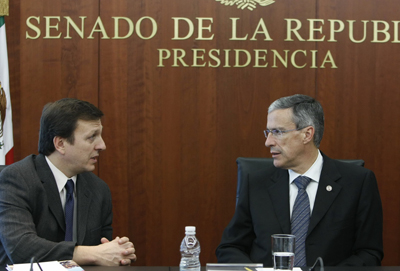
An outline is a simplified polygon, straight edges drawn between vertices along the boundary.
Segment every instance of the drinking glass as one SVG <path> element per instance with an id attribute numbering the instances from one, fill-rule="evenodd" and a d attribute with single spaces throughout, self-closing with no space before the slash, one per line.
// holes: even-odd
<path id="1" fill-rule="evenodd" d="M 295 237 L 294 235 L 286 234 L 275 234 L 271 236 L 272 246 L 272 254 L 274 266 L 273 265 L 274 270 L 282 270 L 289 271 L 293 270 L 294 259 Z"/>

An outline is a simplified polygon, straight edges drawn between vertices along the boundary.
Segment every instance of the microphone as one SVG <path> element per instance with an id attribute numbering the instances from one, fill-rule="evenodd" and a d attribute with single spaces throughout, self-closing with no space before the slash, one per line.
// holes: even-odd
<path id="1" fill-rule="evenodd" d="M 319 256 L 311 268 L 309 268 L 309 271 L 313 271 L 315 268 L 317 263 L 319 262 L 320 264 L 320 271 L 324 271 L 324 266 L 323 259 L 320 257 Z"/>
<path id="2" fill-rule="evenodd" d="M 40 265 L 38 261 L 36 261 L 34 256 L 33 256 L 30 261 L 30 271 L 34 271 L 33 267 L 33 263 L 36 262 L 40 270 L 43 271 L 43 270 Z"/>

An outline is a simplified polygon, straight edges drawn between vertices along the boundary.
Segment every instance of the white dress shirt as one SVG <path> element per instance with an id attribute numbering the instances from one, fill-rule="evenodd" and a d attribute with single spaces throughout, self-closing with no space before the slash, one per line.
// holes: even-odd
<path id="1" fill-rule="evenodd" d="M 323 164 L 323 157 L 318 149 L 318 156 L 316 160 L 313 164 L 302 176 L 310 177 L 313 180 L 309 184 L 306 189 L 309 198 L 310 204 L 310 215 L 312 214 L 313 208 L 315 201 Z M 298 192 L 298 188 L 294 182 L 297 177 L 301 175 L 289 169 L 289 188 L 290 210 L 290 217 L 292 214 L 293 208 Z"/>
<path id="2" fill-rule="evenodd" d="M 76 186 L 76 181 L 77 177 L 76 175 L 69 178 L 63 173 L 49 160 L 47 156 L 46 155 L 46 160 L 55 178 L 59 193 L 62 206 L 64 212 L 65 214 L 66 195 L 66 191 L 65 186 L 68 180 L 72 179 L 74 183 L 74 208 L 73 227 L 73 241 L 76 242 L 77 240 L 77 207 Z"/>

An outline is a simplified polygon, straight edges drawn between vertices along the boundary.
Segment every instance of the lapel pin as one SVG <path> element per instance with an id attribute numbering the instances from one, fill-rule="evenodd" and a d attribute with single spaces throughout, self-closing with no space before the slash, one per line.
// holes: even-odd
<path id="1" fill-rule="evenodd" d="M 329 184 L 326 188 L 326 189 L 328 192 L 332 191 L 332 188 Z"/>

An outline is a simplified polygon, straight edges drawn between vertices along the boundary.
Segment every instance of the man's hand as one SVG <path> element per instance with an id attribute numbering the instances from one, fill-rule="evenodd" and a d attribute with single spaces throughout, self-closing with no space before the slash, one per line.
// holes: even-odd
<path id="1" fill-rule="evenodd" d="M 133 243 L 129 242 L 129 238 L 127 237 L 121 237 L 123 238 L 116 237 L 113 241 L 117 240 L 119 245 L 123 246 L 124 245 L 128 243 L 131 245 L 131 246 L 125 249 L 126 250 L 122 252 L 122 257 L 124 258 L 120 260 L 120 265 L 129 265 L 132 263 L 130 262 L 135 262 L 137 258 L 135 254 L 135 249 Z M 103 237 L 101 240 L 102 245 L 103 244 L 111 242 L 107 239 Z"/>
<path id="2" fill-rule="evenodd" d="M 129 265 L 136 260 L 135 249 L 133 243 L 129 241 L 128 237 L 117 237 L 111 241 L 105 238 L 101 238 L 101 244 L 97 246 L 77 246 L 74 251 L 73 260 L 80 265 L 97 265 L 108 266 Z"/>

